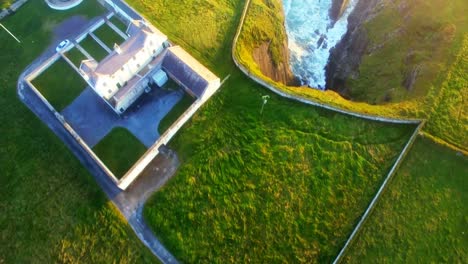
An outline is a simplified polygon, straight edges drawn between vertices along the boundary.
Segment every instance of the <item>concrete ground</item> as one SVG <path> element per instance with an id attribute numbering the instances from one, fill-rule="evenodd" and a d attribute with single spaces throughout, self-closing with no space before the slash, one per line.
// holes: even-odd
<path id="1" fill-rule="evenodd" d="M 153 145 L 159 137 L 158 128 L 160 122 L 173 107 L 180 101 L 183 96 L 183 91 L 169 91 L 155 88 L 149 94 L 143 94 L 141 98 L 129 109 L 121 116 L 117 115 L 89 86 L 68 106 L 61 113 L 65 119 L 88 145 L 92 148 L 108 134 L 114 127 L 123 127 L 127 129 L 147 147 Z"/>
<path id="2" fill-rule="evenodd" d="M 78 35 L 82 32 L 92 23 L 93 23 L 94 19 L 90 21 L 86 17 L 78 15 L 74 16 L 73 16 L 59 24 L 57 27 L 55 27 L 53 31 L 54 35 L 54 39 L 60 42 L 60 41 L 68 38 L 72 38 Z"/>

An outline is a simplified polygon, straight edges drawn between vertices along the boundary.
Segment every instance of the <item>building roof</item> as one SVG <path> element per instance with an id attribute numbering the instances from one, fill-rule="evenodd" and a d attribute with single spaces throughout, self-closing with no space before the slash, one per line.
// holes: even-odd
<path id="1" fill-rule="evenodd" d="M 190 89 L 197 97 L 201 97 L 205 91 L 209 83 L 213 81 L 220 79 L 200 63 L 188 53 L 179 46 L 174 46 L 169 48 L 163 62 L 163 68 L 186 87 Z"/>
<path id="2" fill-rule="evenodd" d="M 131 37 L 120 46 L 121 53 L 119 53 L 115 50 L 102 60 L 99 64 L 95 71 L 96 74 L 107 75 L 112 75 L 125 65 L 132 57 L 144 48 L 146 40 L 148 35 L 145 32 L 141 31 L 140 32 Z"/>
<path id="3" fill-rule="evenodd" d="M 107 75 L 111 75 L 117 72 L 121 68 L 136 54 L 144 48 L 149 38 L 153 39 L 157 39 L 158 43 L 154 43 L 154 45 L 160 45 L 167 40 L 167 37 L 158 31 L 157 33 L 151 28 L 145 25 L 140 21 L 132 21 L 131 28 L 132 28 L 130 36 L 125 42 L 120 45 L 120 52 L 114 51 L 101 61 L 95 70 L 95 74 Z"/>
<path id="4" fill-rule="evenodd" d="M 115 73 L 127 63 L 136 54 L 144 48 L 150 38 L 157 42 L 153 45 L 162 45 L 163 42 L 167 40 L 167 36 L 160 32 L 160 31 L 148 26 L 140 20 L 133 20 L 129 28 L 128 32 L 130 36 L 125 42 L 121 44 L 119 48 L 121 52 L 113 51 L 98 64 L 94 71 L 98 75 L 111 75 Z"/>

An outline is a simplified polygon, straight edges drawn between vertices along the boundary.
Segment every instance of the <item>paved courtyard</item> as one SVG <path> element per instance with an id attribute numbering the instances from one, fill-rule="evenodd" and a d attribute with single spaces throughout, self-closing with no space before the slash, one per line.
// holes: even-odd
<path id="1" fill-rule="evenodd" d="M 120 117 L 88 86 L 73 102 L 62 111 L 62 114 L 66 120 L 88 145 L 92 148 L 110 132 L 114 127 L 123 127 L 127 129 L 147 147 L 153 145 L 160 136 L 158 130 L 159 123 L 164 117 L 179 101 L 183 96 L 183 90 L 171 91 L 155 88 L 149 93 L 144 95 L 129 109 Z"/>

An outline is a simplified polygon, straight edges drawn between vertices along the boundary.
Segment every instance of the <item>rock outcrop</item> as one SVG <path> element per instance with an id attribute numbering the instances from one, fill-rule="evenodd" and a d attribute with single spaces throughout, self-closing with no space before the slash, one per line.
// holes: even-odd
<path id="1" fill-rule="evenodd" d="M 264 75 L 270 78 L 275 81 L 280 82 L 287 85 L 297 85 L 298 81 L 292 72 L 289 65 L 289 51 L 286 38 L 280 48 L 279 46 L 280 59 L 280 63 L 275 63 L 270 52 L 270 48 L 271 42 L 266 42 L 261 45 L 253 50 L 253 58 L 257 64 Z"/>
<path id="2" fill-rule="evenodd" d="M 349 2 L 349 0 L 333 0 L 332 5 L 332 6 L 330 9 L 329 15 L 330 17 L 334 22 L 334 23 L 341 17 L 347 6 Z"/>
<path id="3" fill-rule="evenodd" d="M 244 45 L 252 47 L 251 52 L 251 57 L 263 75 L 277 82 L 293 86 L 301 84 L 294 75 L 290 67 L 290 54 L 288 44 L 288 40 L 285 23 L 286 23 L 284 14 L 283 5 L 280 0 L 270 1 L 272 0 L 264 0 L 252 3 L 251 10 L 253 16 L 255 16 L 255 22 L 247 21 L 245 26 L 253 37 Z M 256 21 L 257 19 L 262 22 L 261 27 Z M 271 24 L 271 28 L 264 26 Z"/>
<path id="4" fill-rule="evenodd" d="M 348 19 L 348 31 L 339 43 L 330 51 L 330 55 L 328 63 L 326 67 L 326 87 L 339 93 L 343 96 L 349 98 L 349 91 L 347 88 L 346 82 L 347 78 L 352 78 L 357 76 L 361 60 L 367 49 L 369 41 L 365 29 L 362 27 L 364 23 L 373 18 L 379 11 L 379 7 L 384 0 L 360 0 L 351 14 Z M 336 0 L 339 4 L 343 0 Z"/>

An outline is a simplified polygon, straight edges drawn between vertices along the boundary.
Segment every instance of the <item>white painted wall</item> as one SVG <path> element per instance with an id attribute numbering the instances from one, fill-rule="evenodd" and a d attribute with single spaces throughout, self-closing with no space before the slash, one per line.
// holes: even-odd
<path id="1" fill-rule="evenodd" d="M 130 107 L 132 103 L 136 101 L 144 91 L 148 84 L 148 80 L 147 78 L 145 79 L 140 81 L 140 82 L 137 87 L 135 87 L 133 91 L 129 93 L 127 97 L 126 97 L 122 100 L 118 102 L 115 108 L 119 113 L 121 108 L 125 111 L 128 107 Z"/>
<path id="2" fill-rule="evenodd" d="M 118 83 L 122 87 L 127 82 L 131 79 L 140 71 L 156 56 L 163 51 L 163 45 L 164 39 L 156 35 L 149 35 L 145 42 L 145 48 L 136 53 L 126 64 L 113 75 L 104 75 L 98 76 L 95 87 L 94 88 L 99 95 L 104 98 L 108 100 L 113 97 L 119 89 L 117 85 Z"/>

